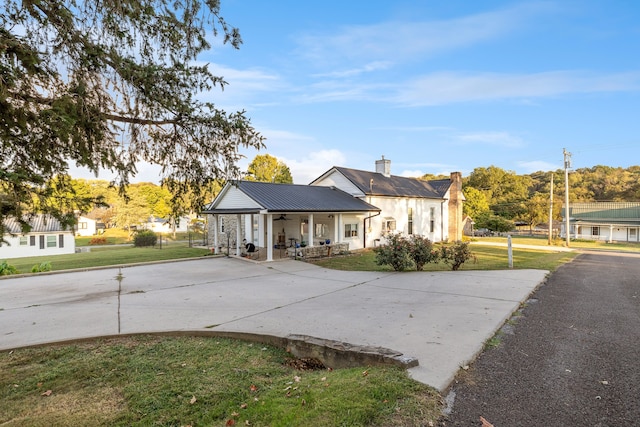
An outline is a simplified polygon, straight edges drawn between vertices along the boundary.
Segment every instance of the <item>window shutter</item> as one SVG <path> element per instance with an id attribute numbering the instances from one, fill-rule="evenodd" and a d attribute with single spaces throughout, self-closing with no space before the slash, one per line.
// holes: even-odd
<path id="1" fill-rule="evenodd" d="M 62 234 L 61 233 L 58 237 L 59 242 L 58 246 L 61 248 L 65 247 L 64 246 L 64 235 Z"/>
<path id="2" fill-rule="evenodd" d="M 40 235 L 39 237 L 40 245 L 40 249 L 44 249 L 45 247 L 45 237 L 44 235 Z"/>
<path id="3" fill-rule="evenodd" d="M 32 236 L 34 235 L 30 236 L 30 246 L 36 246 L 36 236 Z"/>

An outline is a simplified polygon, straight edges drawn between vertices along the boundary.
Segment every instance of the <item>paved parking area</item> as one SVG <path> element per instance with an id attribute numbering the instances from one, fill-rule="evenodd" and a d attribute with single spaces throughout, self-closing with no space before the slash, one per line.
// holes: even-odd
<path id="1" fill-rule="evenodd" d="M 45 343 L 109 335 L 150 332 L 195 331 L 243 332 L 285 337 L 294 333 L 353 344 L 388 348 L 418 359 L 420 365 L 410 369 L 411 376 L 442 391 L 446 388 L 459 368 L 472 360 L 487 340 L 545 278 L 547 271 L 537 270 L 431 272 L 346 272 L 325 269 L 299 261 L 256 263 L 236 258 L 210 257 L 202 259 L 122 268 L 113 268 L 5 279 L 0 280 L 0 350 Z"/>

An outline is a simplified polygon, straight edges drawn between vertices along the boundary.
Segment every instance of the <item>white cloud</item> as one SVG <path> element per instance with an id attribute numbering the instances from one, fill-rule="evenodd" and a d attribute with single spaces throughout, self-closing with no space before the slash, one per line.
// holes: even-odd
<path id="1" fill-rule="evenodd" d="M 483 13 L 447 20 L 419 22 L 386 22 L 370 25 L 359 25 L 347 26 L 339 30 L 331 29 L 331 34 L 304 35 L 299 37 L 299 50 L 300 55 L 318 64 L 331 67 L 336 63 L 353 62 L 391 61 L 412 59 L 418 57 L 431 56 L 442 51 L 447 51 L 473 45 L 487 40 L 494 39 L 522 28 L 537 16 L 555 10 L 549 3 L 529 3 L 491 12 Z"/>
<path id="2" fill-rule="evenodd" d="M 365 65 L 362 67 L 350 69 L 349 70 L 337 71 L 312 75 L 312 77 L 323 77 L 338 78 L 353 77 L 365 73 L 369 73 L 375 71 L 387 69 L 391 67 L 392 63 L 388 61 L 375 61 Z"/>
<path id="3" fill-rule="evenodd" d="M 523 140 L 519 137 L 503 131 L 492 131 L 490 132 L 476 132 L 459 134 L 454 138 L 458 141 L 464 144 L 477 143 L 488 145 L 498 146 L 512 148 L 522 147 L 524 144 Z"/>
<path id="4" fill-rule="evenodd" d="M 640 73 L 622 73 L 603 75 L 596 75 L 573 71 L 553 71 L 530 74 L 503 74 L 495 73 L 467 74 L 444 72 L 427 75 L 407 82 L 399 88 L 394 101 L 405 106 L 430 106 L 465 102 L 498 100 L 503 99 L 522 99 L 559 96 L 572 93 L 586 93 L 636 90 L 640 89 Z"/>
<path id="5" fill-rule="evenodd" d="M 260 103 L 253 104 L 254 107 L 261 107 L 274 104 L 273 101 L 266 102 L 264 98 L 264 93 L 278 93 L 286 88 L 287 84 L 283 81 L 279 75 L 257 68 L 243 70 L 231 68 L 221 64 L 209 63 L 209 68 L 214 75 L 222 77 L 227 84 L 222 90 L 219 86 L 215 87 L 210 91 L 203 93 L 199 98 L 208 101 L 212 101 L 228 110 L 242 110 L 247 108 L 252 99 L 260 99 Z"/>
<path id="6" fill-rule="evenodd" d="M 344 166 L 346 163 L 346 156 L 340 150 L 334 149 L 310 152 L 300 160 L 296 160 L 284 157 L 277 156 L 281 160 L 289 167 L 296 184 L 307 184 L 309 183 L 334 166 Z"/>
<path id="7" fill-rule="evenodd" d="M 427 173 L 421 170 L 403 170 L 400 174 L 400 176 L 414 178 L 418 178 L 426 174 Z"/>

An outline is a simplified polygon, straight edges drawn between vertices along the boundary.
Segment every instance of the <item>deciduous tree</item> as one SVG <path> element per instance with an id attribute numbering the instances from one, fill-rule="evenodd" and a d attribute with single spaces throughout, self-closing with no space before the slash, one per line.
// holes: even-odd
<path id="1" fill-rule="evenodd" d="M 161 178 L 173 195 L 190 193 L 189 205 L 198 210 L 203 203 L 200 192 L 190 190 L 204 186 L 218 178 L 238 178 L 238 147 L 263 148 L 263 139 L 253 127 L 243 111 L 228 113 L 198 97 L 203 92 L 224 87 L 225 81 L 211 72 L 206 64 L 198 63 L 199 55 L 210 47 L 211 34 L 221 34 L 225 42 L 237 49 L 242 42 L 238 30 L 228 25 L 221 16 L 219 0 L 109 0 L 4 0 L 0 8 L 0 236 L 4 231 L 4 219 L 11 216 L 20 219 L 37 208 L 37 200 L 46 197 L 45 184 L 56 175 L 65 175 L 71 163 L 96 173 L 103 168 L 118 175 L 114 182 L 123 191 L 136 172 L 136 163 L 143 161 L 161 166 Z M 65 213 L 49 206 L 48 212 L 60 218 Z"/>
<path id="2" fill-rule="evenodd" d="M 263 182 L 284 183 L 294 183 L 288 166 L 284 162 L 279 160 L 275 157 L 268 154 L 263 155 L 257 155 L 249 165 L 247 179 L 250 180 Z"/>

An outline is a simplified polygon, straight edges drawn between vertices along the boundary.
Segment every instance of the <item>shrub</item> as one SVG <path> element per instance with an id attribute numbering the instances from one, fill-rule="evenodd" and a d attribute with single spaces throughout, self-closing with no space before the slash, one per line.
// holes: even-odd
<path id="1" fill-rule="evenodd" d="M 106 237 L 94 237 L 89 241 L 89 245 L 103 245 L 107 244 L 107 240 Z"/>
<path id="2" fill-rule="evenodd" d="M 46 272 L 51 271 L 51 263 L 47 261 L 48 262 L 43 262 L 38 265 L 39 264 L 34 265 L 31 269 L 32 274 L 33 273 L 42 272 Z"/>
<path id="3" fill-rule="evenodd" d="M 410 239 L 410 256 L 414 263 L 417 271 L 422 271 L 425 264 L 430 263 L 437 263 L 440 258 L 440 253 L 436 250 L 433 249 L 433 244 L 429 239 L 422 236 L 412 235 Z"/>
<path id="4" fill-rule="evenodd" d="M 0 276 L 7 275 L 15 274 L 19 274 L 20 273 L 16 268 L 15 266 L 9 264 L 5 261 L 4 261 L 0 263 Z"/>
<path id="5" fill-rule="evenodd" d="M 399 234 L 390 234 L 387 238 L 387 244 L 376 248 L 374 250 L 376 254 L 376 263 L 379 265 L 391 265 L 395 271 L 403 271 L 412 265 L 412 260 L 410 255 L 411 247 L 410 242 Z"/>
<path id="6" fill-rule="evenodd" d="M 147 230 L 137 231 L 134 237 L 134 247 L 142 247 L 155 246 L 157 242 L 158 237 L 153 231 Z"/>
<path id="7" fill-rule="evenodd" d="M 456 272 L 465 262 L 474 257 L 469 247 L 469 243 L 465 242 L 459 241 L 452 245 L 446 245 L 441 247 L 440 255 L 442 260 L 447 264 L 451 265 L 451 269 Z"/>

